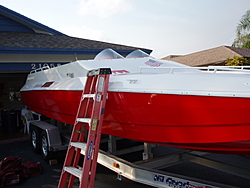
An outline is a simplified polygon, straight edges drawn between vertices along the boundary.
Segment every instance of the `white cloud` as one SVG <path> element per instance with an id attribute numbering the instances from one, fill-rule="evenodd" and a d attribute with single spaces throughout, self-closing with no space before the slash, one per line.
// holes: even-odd
<path id="1" fill-rule="evenodd" d="M 128 12 L 132 10 L 132 5 L 130 1 L 131 0 L 80 0 L 80 7 L 78 11 L 79 14 L 88 14 L 97 15 L 100 17 L 109 17 L 116 14 L 126 12 Z"/>
<path id="2" fill-rule="evenodd" d="M 71 25 L 64 27 L 62 30 L 62 32 L 70 36 L 82 38 L 86 39 L 97 40 L 103 40 L 105 39 L 104 34 L 104 32 L 100 30 L 96 30 L 85 26 L 80 26 Z"/>

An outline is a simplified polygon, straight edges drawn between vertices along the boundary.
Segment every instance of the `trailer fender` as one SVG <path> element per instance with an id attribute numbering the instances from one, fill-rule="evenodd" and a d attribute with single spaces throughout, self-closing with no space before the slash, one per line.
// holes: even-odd
<path id="1" fill-rule="evenodd" d="M 31 125 L 39 128 L 40 129 L 45 131 L 47 135 L 49 147 L 49 150 L 52 151 L 53 149 L 53 147 L 60 146 L 62 145 L 62 143 L 58 127 L 55 126 L 46 122 L 40 121 L 34 121 L 36 122 L 32 122 Z"/>

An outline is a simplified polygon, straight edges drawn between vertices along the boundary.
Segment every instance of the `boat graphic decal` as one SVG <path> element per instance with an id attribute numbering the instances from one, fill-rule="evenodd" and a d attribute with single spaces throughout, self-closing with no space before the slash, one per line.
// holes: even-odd
<path id="1" fill-rule="evenodd" d="M 115 70 L 111 72 L 114 74 L 124 74 L 131 73 L 129 71 L 125 70 Z"/>
<path id="2" fill-rule="evenodd" d="M 34 88 L 38 87 L 42 87 L 43 84 L 35 84 L 37 85 L 33 86 Z"/>
<path id="3" fill-rule="evenodd" d="M 40 87 L 49 87 L 55 82 L 53 81 L 51 82 L 47 82 Z"/>
<path id="4" fill-rule="evenodd" d="M 158 67 L 162 65 L 163 63 L 150 59 L 149 60 L 145 62 L 145 64 L 150 66 L 153 67 Z"/>

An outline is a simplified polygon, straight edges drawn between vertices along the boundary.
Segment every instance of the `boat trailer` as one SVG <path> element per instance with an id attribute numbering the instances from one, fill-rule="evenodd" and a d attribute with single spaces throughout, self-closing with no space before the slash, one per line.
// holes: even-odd
<path id="1" fill-rule="evenodd" d="M 248 179 L 250 179 L 250 168 L 246 168 L 215 160 L 207 158 L 211 153 L 196 151 L 186 150 L 182 150 L 174 152 L 158 157 L 153 157 L 151 150 L 155 145 L 145 143 L 140 146 L 144 148 L 143 160 L 135 162 L 129 162 L 117 156 L 111 154 L 112 150 L 117 154 L 124 154 L 130 149 L 128 148 L 124 150 L 116 151 L 116 148 L 110 148 L 110 144 L 108 153 L 101 150 L 100 149 L 97 162 L 102 165 L 117 173 L 117 179 L 122 181 L 122 177 L 147 185 L 155 187 L 164 188 L 206 188 L 225 187 L 225 188 L 236 187 L 227 184 L 201 179 L 165 171 L 166 170 L 159 170 L 169 167 L 177 165 L 182 163 L 189 162 L 195 163 L 204 166 L 208 167 L 241 177 Z M 117 140 L 114 138 L 108 142 L 113 142 Z M 161 146 L 157 146 L 167 149 L 170 147 Z M 140 145 L 135 147 L 139 150 L 143 149 L 141 148 L 139 149 Z M 85 149 L 81 151 L 84 156 L 85 153 Z M 136 150 L 135 148 L 132 148 L 132 152 Z M 116 145 L 115 143 L 112 144 Z"/>
<path id="2" fill-rule="evenodd" d="M 117 173 L 117 179 L 120 180 L 124 177 L 133 181 L 154 187 L 165 188 L 211 188 L 224 187 L 229 188 L 234 186 L 207 180 L 165 171 L 160 169 L 163 169 L 187 162 L 195 163 L 204 166 L 208 167 L 241 177 L 250 180 L 250 167 L 248 168 L 207 158 L 211 153 L 187 150 L 181 150 L 173 152 L 157 157 L 153 157 L 152 148 L 159 147 L 167 148 L 169 147 L 143 143 L 139 145 L 119 150 L 117 150 L 117 142 L 123 138 L 120 138 L 108 135 L 108 138 L 103 139 L 101 143 L 108 142 L 108 150 L 107 152 L 99 150 L 97 162 L 100 164 Z M 53 124 L 41 121 L 39 115 L 39 120 L 35 119 L 27 120 L 27 126 L 31 126 L 31 130 L 35 128 L 47 133 L 48 143 L 48 148 L 49 152 L 55 152 L 67 149 L 67 144 L 60 140 L 60 136 L 63 136 L 58 128 Z M 134 162 L 129 162 L 117 156 L 135 152 L 138 151 L 144 151 L 142 155 L 143 160 Z M 55 159 L 50 158 L 49 161 L 51 165 Z M 84 156 L 85 152 L 85 148 L 80 151 Z"/>

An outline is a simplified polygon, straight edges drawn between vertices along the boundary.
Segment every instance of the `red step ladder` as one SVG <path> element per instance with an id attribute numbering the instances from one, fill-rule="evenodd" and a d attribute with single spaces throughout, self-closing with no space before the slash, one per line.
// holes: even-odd
<path id="1" fill-rule="evenodd" d="M 79 178 L 80 183 L 79 188 L 90 188 L 94 187 L 94 181 L 96 172 L 97 160 L 101 136 L 102 124 L 106 101 L 107 95 L 108 86 L 110 74 L 112 73 L 110 68 L 101 68 L 95 70 L 89 71 L 87 75 L 87 79 L 83 93 L 79 105 L 77 114 L 69 145 L 58 186 L 58 188 L 73 187 L 74 183 L 75 177 Z M 85 150 L 85 155 L 83 164 L 82 168 L 78 166 L 81 153 L 81 150 Z M 86 129 L 84 129 L 88 127 L 88 131 L 86 134 Z M 85 141 L 87 136 L 87 141 L 85 144 L 84 139 Z"/>

